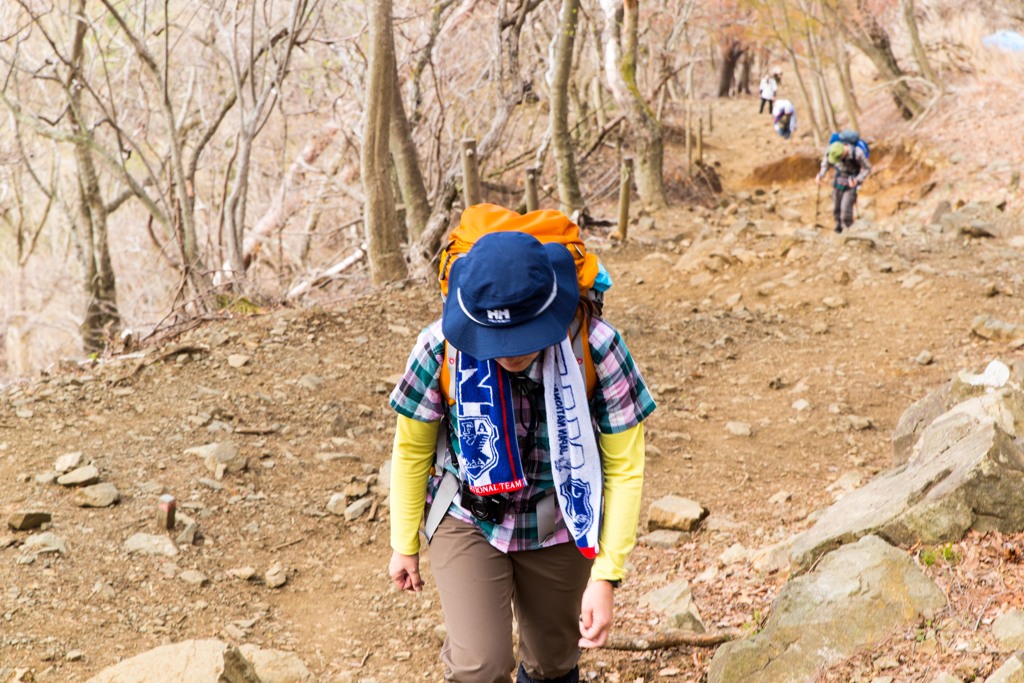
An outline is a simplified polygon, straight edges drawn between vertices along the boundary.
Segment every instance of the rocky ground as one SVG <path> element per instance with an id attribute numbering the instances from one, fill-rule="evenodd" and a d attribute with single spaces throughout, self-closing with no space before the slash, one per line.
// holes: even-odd
<path id="1" fill-rule="evenodd" d="M 165 642 L 209 637 L 295 652 L 323 682 L 438 680 L 439 604 L 432 584 L 415 596 L 394 592 L 387 578 L 387 510 L 380 472 L 389 454 L 393 416 L 385 399 L 419 330 L 440 311 L 434 285 L 411 282 L 374 292 L 356 271 L 310 306 L 240 313 L 201 323 L 139 353 L 59 369 L 7 389 L 0 402 L 0 514 L 39 509 L 53 516 L 46 529 L 66 544 L 66 552 L 34 553 L 29 540 L 41 532 L 0 530 L 0 680 L 65 681 L 83 681 L 106 666 Z M 943 109 L 914 132 L 878 113 L 871 128 L 877 172 L 862 193 L 861 220 L 847 236 L 833 234 L 824 190 L 817 204 L 813 180 L 818 154 L 809 137 L 781 141 L 752 98 L 718 104 L 705 155 L 726 189 L 713 204 L 672 208 L 636 225 L 625 245 L 595 229 L 586 238 L 616 280 L 604 313 L 622 331 L 660 405 L 649 421 L 645 505 L 671 493 L 699 501 L 712 513 L 703 526 L 669 549 L 641 543 L 632 556 L 632 575 L 618 592 L 617 634 L 654 633 L 662 617 L 640 604 L 647 591 L 686 578 L 708 630 L 757 628 L 787 576 L 753 570 L 745 554 L 807 527 L 810 514 L 893 463 L 890 434 L 905 408 L 964 368 L 979 372 L 990 359 L 1020 357 L 1024 247 L 1015 172 L 1022 162 L 995 131 L 1013 123 L 1012 98 L 994 83 L 978 89 L 976 116 L 986 116 L 994 129 L 966 146 L 951 142 L 961 111 Z M 987 628 L 995 616 L 1022 602 L 1021 538 L 989 535 L 940 548 L 912 549 L 950 597 L 950 607 L 932 623 L 918 625 L 821 676 L 827 681 L 930 681 L 942 669 L 968 680 L 987 675 L 1003 661 Z M 701 680 L 714 648 L 679 646 L 637 652 L 607 649 L 583 654 L 582 668 L 589 681 Z M 80 507 L 79 493 L 53 481 L 57 459 L 76 452 L 121 498 L 112 507 Z M 174 533 L 196 532 L 172 557 L 126 551 L 125 542 L 136 533 L 158 534 L 158 498 L 173 494 L 183 518 Z M 220 441 L 237 445 L 238 459 L 215 463 L 192 449 Z M 681 177 L 682 149 L 672 147 L 670 175 Z"/>

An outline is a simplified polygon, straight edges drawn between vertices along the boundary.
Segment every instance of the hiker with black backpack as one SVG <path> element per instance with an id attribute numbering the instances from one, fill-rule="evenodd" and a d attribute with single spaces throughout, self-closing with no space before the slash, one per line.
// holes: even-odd
<path id="1" fill-rule="evenodd" d="M 580 294 L 578 263 L 564 243 L 544 243 L 523 231 L 485 233 L 452 263 L 442 259 L 442 283 L 448 277 L 442 317 L 422 331 L 389 402 L 398 414 L 392 461 L 390 578 L 400 590 L 420 591 L 424 584 L 419 561 L 421 519 L 429 540 L 430 567 L 439 592 L 447 633 L 441 652 L 445 681 L 472 683 L 509 683 L 518 658 L 515 683 L 579 681 L 580 648 L 600 647 L 606 642 L 613 617 L 613 590 L 624 577 L 626 558 L 634 544 L 640 508 L 645 453 L 643 422 L 656 406 L 619 333 L 596 314 L 592 300 Z M 581 320 L 591 360 L 576 359 L 570 330 L 574 319 Z M 518 654 L 512 648 L 513 620 L 519 625 Z M 596 376 L 591 399 L 588 395 L 588 363 Z M 587 281 L 591 285 L 598 266 L 591 254 Z M 442 377 L 448 364 L 450 388 Z"/>
<path id="2" fill-rule="evenodd" d="M 859 188 L 872 170 L 869 160 L 869 147 L 854 131 L 845 131 L 833 135 L 829 145 L 822 159 L 819 172 L 815 178 L 819 186 L 830 167 L 834 168 L 833 195 L 833 213 L 835 220 L 834 232 L 838 233 L 851 226 L 854 219 L 853 214 Z"/>

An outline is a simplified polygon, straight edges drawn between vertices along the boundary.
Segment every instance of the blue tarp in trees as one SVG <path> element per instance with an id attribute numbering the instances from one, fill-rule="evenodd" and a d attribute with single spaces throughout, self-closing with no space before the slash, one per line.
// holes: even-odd
<path id="1" fill-rule="evenodd" d="M 1005 30 L 1001 30 L 986 36 L 982 39 L 982 43 L 987 47 L 999 49 L 1008 52 L 1024 52 L 1024 35 L 1014 31 Z"/>

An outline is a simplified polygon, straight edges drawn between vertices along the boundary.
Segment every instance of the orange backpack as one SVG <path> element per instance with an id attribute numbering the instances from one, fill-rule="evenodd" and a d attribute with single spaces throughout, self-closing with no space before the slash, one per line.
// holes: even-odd
<path id="1" fill-rule="evenodd" d="M 463 211 L 459 225 L 449 232 L 448 243 L 441 253 L 439 275 L 442 298 L 448 294 L 448 275 L 452 264 L 460 256 L 468 252 L 478 238 L 492 232 L 517 231 L 528 233 L 543 243 L 557 242 L 565 245 L 575 260 L 580 295 L 585 296 L 590 293 L 599 271 L 598 258 L 593 254 L 588 253 L 580 235 L 579 227 L 562 212 L 555 210 L 538 210 L 522 215 L 509 209 L 492 204 L 483 203 L 471 206 Z M 593 396 L 597 380 L 582 315 L 578 313 L 569 329 L 577 362 L 583 367 L 588 396 Z M 451 370 L 456 362 L 456 350 L 445 341 L 445 360 L 441 369 L 441 390 L 449 404 L 453 404 L 455 395 Z"/>

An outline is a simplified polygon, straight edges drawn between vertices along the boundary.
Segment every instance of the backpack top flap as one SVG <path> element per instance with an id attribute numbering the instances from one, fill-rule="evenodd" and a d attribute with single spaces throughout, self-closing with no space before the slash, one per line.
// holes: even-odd
<path id="1" fill-rule="evenodd" d="M 459 225 L 450 231 L 447 244 L 440 257 L 439 280 L 443 296 L 447 296 L 449 270 L 455 259 L 467 252 L 480 237 L 491 232 L 514 231 L 524 232 L 533 236 L 543 243 L 557 242 L 565 245 L 574 258 L 580 292 L 583 296 L 593 285 L 599 269 L 597 256 L 587 252 L 578 227 L 563 212 L 548 209 L 534 211 L 523 215 L 498 205 L 484 203 L 469 207 L 463 211 Z"/>

